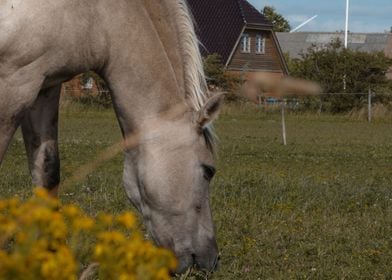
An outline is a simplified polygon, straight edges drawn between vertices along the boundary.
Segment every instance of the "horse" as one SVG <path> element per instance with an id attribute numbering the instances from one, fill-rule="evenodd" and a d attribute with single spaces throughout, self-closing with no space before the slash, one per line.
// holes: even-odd
<path id="1" fill-rule="evenodd" d="M 61 84 L 78 74 L 91 70 L 96 72 L 107 82 L 124 141 L 137 138 L 137 145 L 125 145 L 123 180 L 126 194 L 131 202 L 142 215 L 146 227 L 157 245 L 171 249 L 180 262 L 176 271 L 180 273 L 192 266 L 211 271 L 217 266 L 218 251 L 209 198 L 209 185 L 215 173 L 214 160 L 214 139 L 211 124 L 218 114 L 222 103 L 222 94 L 210 96 L 205 80 L 198 43 L 190 13 L 185 0 L 1 0 L 0 8 L 0 164 L 16 129 L 21 126 L 33 183 L 55 193 L 60 183 L 60 170 L 58 140 L 58 115 Z"/>

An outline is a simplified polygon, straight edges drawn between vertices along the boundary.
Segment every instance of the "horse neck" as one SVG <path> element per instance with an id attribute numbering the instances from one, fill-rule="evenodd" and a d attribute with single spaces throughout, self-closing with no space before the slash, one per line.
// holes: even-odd
<path id="1" fill-rule="evenodd" d="M 181 91 L 185 91 L 185 86 L 184 75 L 185 71 L 184 66 L 184 59 L 180 48 L 181 42 L 179 36 L 177 23 L 172 8 L 167 1 L 145 0 L 144 2 L 146 10 L 152 23 L 154 28 L 158 35 L 159 39 L 168 58 L 175 75 L 177 83 Z"/>
<path id="2" fill-rule="evenodd" d="M 116 12 L 116 21 L 111 20 L 114 18 L 109 12 L 106 16 L 106 28 L 110 38 L 110 52 L 103 73 L 113 92 L 114 102 L 119 117 L 124 120 L 124 127 L 129 123 L 136 125 L 144 119 L 152 117 L 187 103 L 184 74 L 184 56 L 179 47 L 180 41 L 178 32 L 173 32 L 177 27 L 177 22 L 165 13 L 170 12 L 164 1 L 145 0 L 147 1 L 124 1 L 120 17 L 118 9 L 112 12 Z"/>
<path id="3" fill-rule="evenodd" d="M 177 82 L 181 87 L 181 91 L 185 93 L 189 104 L 196 110 L 200 110 L 205 102 L 207 89 L 199 47 L 199 42 L 196 36 L 191 15 L 185 0 L 164 0 L 160 1 L 152 0 L 145 0 L 144 3 L 148 13 L 158 34 L 176 75 Z"/>

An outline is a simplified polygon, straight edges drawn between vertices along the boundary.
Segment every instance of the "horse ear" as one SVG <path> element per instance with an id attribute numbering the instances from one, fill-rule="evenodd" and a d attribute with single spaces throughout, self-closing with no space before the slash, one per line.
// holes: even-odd
<path id="1" fill-rule="evenodd" d="M 199 126 L 203 128 L 205 127 L 212 122 L 218 117 L 221 105 L 222 105 L 224 97 L 224 93 L 217 93 L 210 97 L 205 104 L 202 109 L 198 112 L 198 116 L 197 121 Z"/>

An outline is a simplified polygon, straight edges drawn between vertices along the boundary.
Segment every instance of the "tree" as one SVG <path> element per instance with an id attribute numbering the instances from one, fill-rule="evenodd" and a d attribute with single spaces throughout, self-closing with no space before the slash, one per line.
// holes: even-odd
<path id="1" fill-rule="evenodd" d="M 262 12 L 265 17 L 270 21 L 272 22 L 273 26 L 273 30 L 276 32 L 288 32 L 292 29 L 289 23 L 281 14 L 277 13 L 275 8 L 270 6 L 265 6 Z"/>
<path id="2" fill-rule="evenodd" d="M 320 83 L 325 93 L 329 93 L 324 98 L 323 102 L 330 104 L 330 110 L 334 112 L 342 112 L 350 110 L 361 105 L 363 96 L 354 94 L 355 93 L 365 93 L 370 89 L 376 92 L 392 92 L 392 88 L 390 83 L 387 79 L 386 74 L 392 65 L 392 59 L 386 57 L 383 52 L 377 52 L 371 53 L 352 50 L 343 48 L 342 44 L 340 40 L 336 40 L 322 48 L 314 46 L 309 48 L 307 52 L 302 54 L 300 59 L 293 59 L 289 60 L 289 68 L 291 75 Z M 331 93 L 348 93 L 345 95 L 334 95 Z M 344 80 L 346 86 L 344 89 Z"/>
<path id="3" fill-rule="evenodd" d="M 238 90 L 241 80 L 240 77 L 234 74 L 230 74 L 226 72 L 225 67 L 222 62 L 221 56 L 215 53 L 206 57 L 203 61 L 205 74 L 206 74 L 207 82 L 210 88 L 217 88 L 226 92 L 227 92 L 226 96 L 226 100 L 231 101 L 235 101 L 239 99 L 239 96 L 235 93 L 239 91 Z"/>

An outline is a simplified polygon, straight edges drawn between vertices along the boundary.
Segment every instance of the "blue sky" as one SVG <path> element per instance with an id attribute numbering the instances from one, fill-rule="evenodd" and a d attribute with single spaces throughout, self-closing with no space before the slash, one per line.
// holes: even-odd
<path id="1" fill-rule="evenodd" d="M 301 29 L 301 31 L 331 31 L 344 30 L 345 18 L 345 10 L 346 0 L 328 0 L 324 1 L 316 0 L 248 0 L 259 10 L 266 5 L 275 7 L 290 23 L 293 28 L 297 26 L 307 19 L 317 14 L 317 18 L 306 26 Z M 392 25 L 392 0 L 350 0 L 350 7 L 349 30 L 352 32 L 383 32 L 390 29 Z"/>

